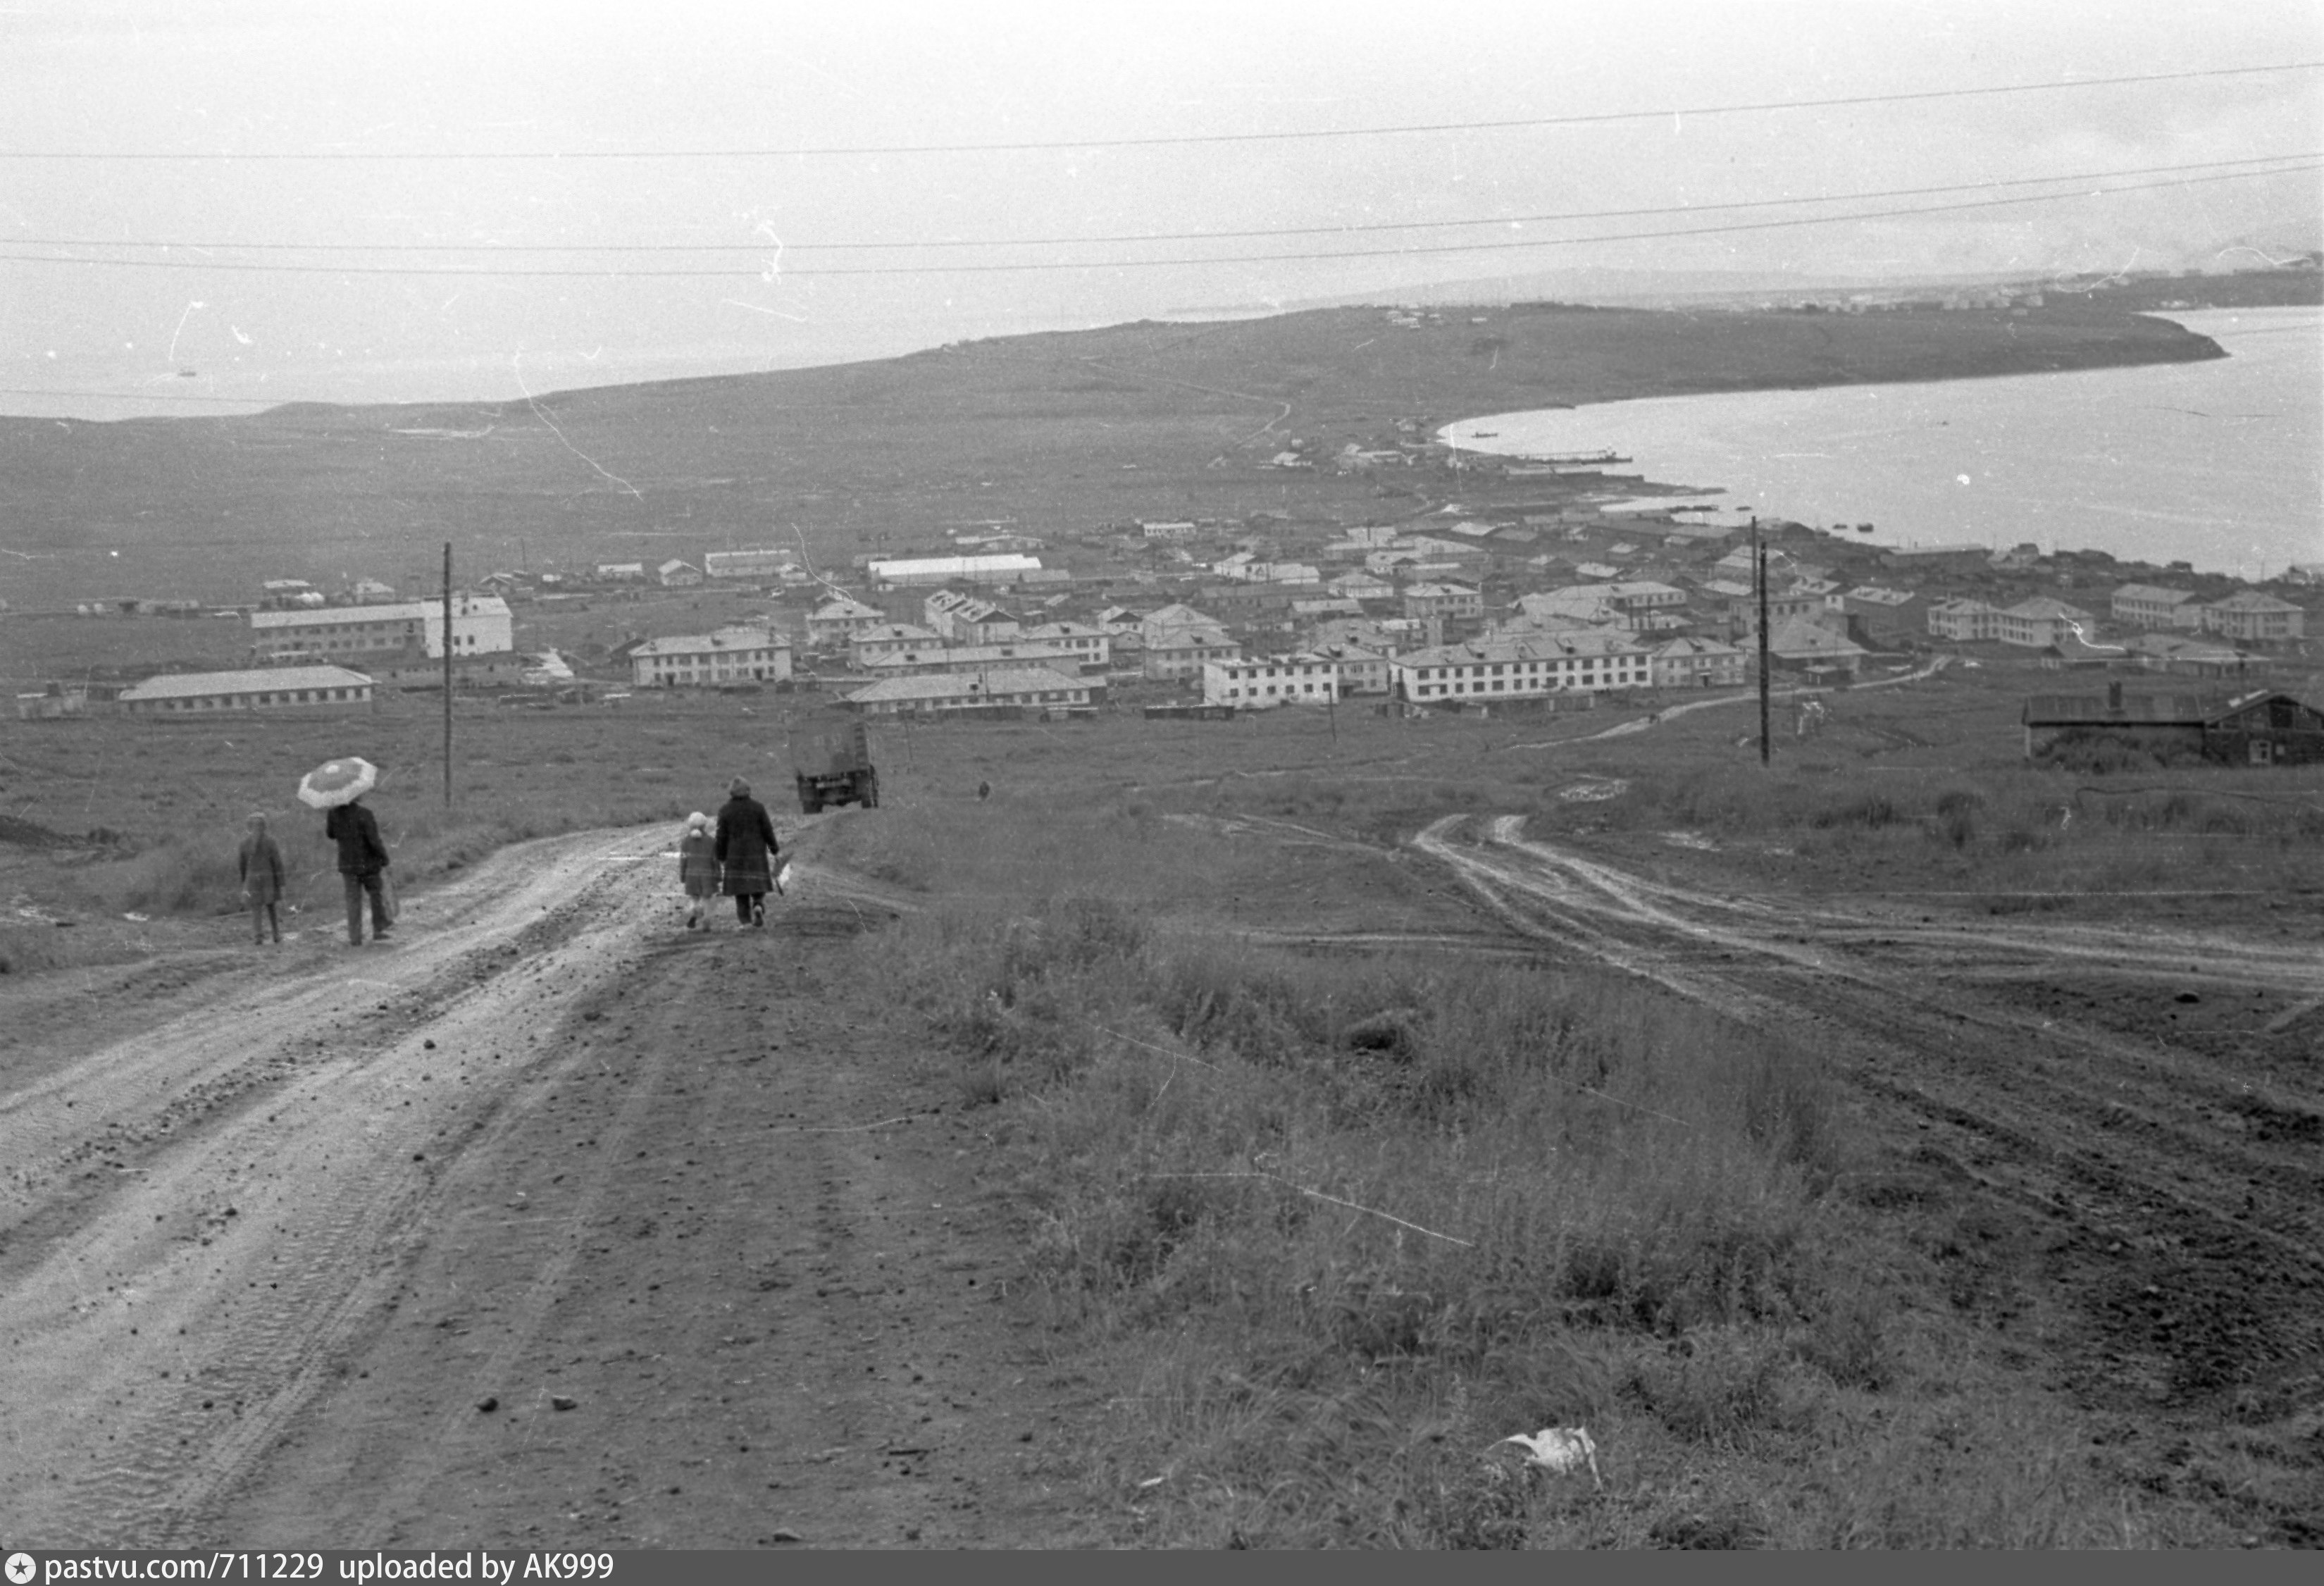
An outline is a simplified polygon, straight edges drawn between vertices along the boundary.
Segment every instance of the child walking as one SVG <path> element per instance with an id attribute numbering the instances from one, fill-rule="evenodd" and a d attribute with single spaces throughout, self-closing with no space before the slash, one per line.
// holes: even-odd
<path id="1" fill-rule="evenodd" d="M 686 832 L 678 846 L 680 881 L 690 904 L 687 929 L 708 928 L 704 917 L 705 900 L 719 893 L 721 871 L 708 815 L 697 811 L 687 816 Z"/>
<path id="2" fill-rule="evenodd" d="M 238 860 L 244 899 L 251 913 L 255 943 L 264 945 L 271 926 L 274 944 L 281 943 L 277 906 L 284 887 L 285 869 L 280 847 L 267 832 L 267 817 L 262 813 L 253 813 L 247 819 L 248 834 L 241 844 Z"/>

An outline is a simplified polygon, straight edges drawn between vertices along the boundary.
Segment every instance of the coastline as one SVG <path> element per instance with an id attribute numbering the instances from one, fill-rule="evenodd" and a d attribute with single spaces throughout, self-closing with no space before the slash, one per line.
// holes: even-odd
<path id="1" fill-rule="evenodd" d="M 2314 441 L 2322 309 L 2296 306 L 2186 312 L 2183 331 L 2217 355 L 2108 367 L 1694 393 L 1480 414 L 1440 426 L 1435 438 L 1455 452 L 1515 457 L 1609 447 L 1640 464 L 1645 479 L 1686 481 L 1685 489 L 1596 494 L 1602 510 L 1698 505 L 1706 499 L 1814 526 L 1874 521 L 1877 536 L 1849 541 L 1885 549 L 1973 542 L 1998 549 L 2032 540 L 2052 552 L 2083 550 L 2158 566 L 2186 560 L 2196 569 L 2263 580 L 2292 564 L 2324 559 L 2324 494 Z"/>

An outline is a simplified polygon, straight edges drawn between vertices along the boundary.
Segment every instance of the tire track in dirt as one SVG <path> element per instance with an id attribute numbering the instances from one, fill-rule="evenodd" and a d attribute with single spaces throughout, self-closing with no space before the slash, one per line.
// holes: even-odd
<path id="1" fill-rule="evenodd" d="M 18 1179 L 0 1309 L 0 1402 L 14 1406 L 0 1445 L 0 1483 L 12 1490 L 15 1535 L 49 1545 L 167 1545 L 310 1397 L 349 1337 L 378 1306 L 430 1204 L 437 1167 L 497 1106 L 512 1078 L 536 1062 L 561 998 L 552 971 L 617 959 L 635 928 L 598 912 L 637 889 L 634 834 L 595 834 L 512 850 L 405 920 L 406 944 L 313 960 L 245 1009 L 189 1012 L 19 1089 L 0 1121 L 0 1151 L 38 1165 Z M 93 1150 L 130 1171 L 79 1167 Z M 59 1114 L 78 1114 L 88 1111 L 58 1147 Z"/>
<path id="2" fill-rule="evenodd" d="M 1868 928 L 1829 909 L 1720 898 L 1641 878 L 1549 844 L 1521 840 L 1517 816 L 1489 821 L 1479 844 L 1454 841 L 1461 816 L 1436 822 L 1414 839 L 1521 934 L 1643 976 L 1757 1028 L 1849 1037 L 1842 1076 L 1939 1131 L 1977 1179 L 2067 1230 L 2056 1268 L 2083 1315 L 2089 1357 L 2069 1372 L 2093 1398 L 2139 1406 L 2313 1400 L 2324 1347 L 2324 1176 L 2299 1138 L 2261 1139 L 2220 1127 L 2220 1112 L 2260 1104 L 2299 1116 L 2314 1103 L 2254 1077 L 2224 1073 L 2171 1046 L 2015 1011 L 1978 993 L 1997 955 L 2070 974 L 2099 965 L 2308 993 L 2319 980 L 2313 958 L 2206 936 L 2081 927 L 2066 931 Z M 1898 944 L 1914 949 L 1905 963 L 1883 957 Z"/>

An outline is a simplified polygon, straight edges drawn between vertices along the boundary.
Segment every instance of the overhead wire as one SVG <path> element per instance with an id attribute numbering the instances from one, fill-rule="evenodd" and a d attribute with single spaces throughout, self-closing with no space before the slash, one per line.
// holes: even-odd
<path id="1" fill-rule="evenodd" d="M 2324 159 L 2324 151 L 2292 151 L 2232 159 L 1836 193 L 1616 208 L 1405 221 L 1356 222 L 1304 226 L 1045 236 L 862 241 L 783 240 L 784 253 L 1107 245 L 1496 227 L 1850 202 L 2199 171 L 2223 171 Z M 187 251 L 388 254 L 628 254 L 767 253 L 767 240 L 722 243 L 540 244 L 486 243 L 309 243 L 306 242 L 14 237 L 5 245 L 25 247 L 141 249 L 183 249 Z"/>
<path id="2" fill-rule="evenodd" d="M 1921 102 L 2289 73 L 2319 69 L 2324 60 L 2302 61 L 1978 87 L 1563 115 L 1359 127 L 908 144 L 819 145 L 658 150 L 494 151 L 179 151 L 0 150 L 0 160 L 85 161 L 348 162 L 555 161 L 894 156 L 1051 152 L 1312 141 L 1454 133 L 1475 133 Z"/>
<path id="3" fill-rule="evenodd" d="M 1411 246 L 1159 257 L 874 265 L 747 266 L 648 270 L 533 268 L 457 265 L 312 264 L 242 261 L 85 258 L 0 253 L 0 262 L 87 268 L 362 276 L 621 280 L 762 279 L 995 273 L 1188 267 L 1509 252 L 1603 243 L 1729 234 L 1970 211 L 2314 172 L 2324 156 L 2304 156 L 2302 163 L 2126 184 L 2092 189 L 1688 226 L 1490 242 L 1430 244 Z"/>

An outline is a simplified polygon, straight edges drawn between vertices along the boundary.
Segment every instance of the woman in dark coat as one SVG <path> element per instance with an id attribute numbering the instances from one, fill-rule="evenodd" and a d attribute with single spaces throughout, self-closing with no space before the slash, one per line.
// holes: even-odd
<path id="1" fill-rule="evenodd" d="M 735 899 L 739 919 L 746 925 L 764 927 L 763 895 L 772 889 L 773 859 L 779 850 L 770 816 L 764 807 L 750 797 L 748 783 L 738 778 L 730 785 L 730 798 L 717 814 L 715 848 L 722 871 L 723 891 Z"/>

